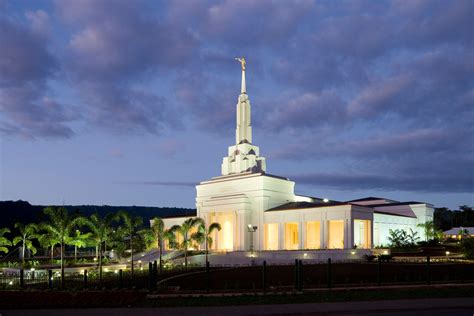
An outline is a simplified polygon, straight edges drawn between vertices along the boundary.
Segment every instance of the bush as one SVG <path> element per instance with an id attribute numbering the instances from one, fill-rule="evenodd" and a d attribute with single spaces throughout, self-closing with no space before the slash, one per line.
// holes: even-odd
<path id="1" fill-rule="evenodd" d="M 418 242 L 418 246 L 423 247 L 433 247 L 440 246 L 440 243 L 438 239 L 431 239 L 427 241 L 420 241 Z"/>
<path id="2" fill-rule="evenodd" d="M 374 255 L 365 254 L 364 257 L 367 261 L 368 262 L 373 262 L 375 260 L 376 256 Z"/>
<path id="3" fill-rule="evenodd" d="M 463 254 L 465 258 L 470 259 L 474 259 L 474 238 L 465 238 L 461 243 L 461 249 Z"/>
<path id="4" fill-rule="evenodd" d="M 382 262 L 388 262 L 392 259 L 392 255 L 379 255 L 379 260 Z"/>

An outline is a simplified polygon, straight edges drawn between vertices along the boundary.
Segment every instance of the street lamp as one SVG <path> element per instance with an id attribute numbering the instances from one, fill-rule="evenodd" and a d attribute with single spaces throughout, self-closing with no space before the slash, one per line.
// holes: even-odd
<path id="1" fill-rule="evenodd" d="M 254 226 L 250 224 L 248 224 L 248 231 L 250 234 L 250 251 L 252 254 L 254 249 L 253 244 L 253 237 L 252 233 L 255 233 L 258 227 L 256 226 Z"/>

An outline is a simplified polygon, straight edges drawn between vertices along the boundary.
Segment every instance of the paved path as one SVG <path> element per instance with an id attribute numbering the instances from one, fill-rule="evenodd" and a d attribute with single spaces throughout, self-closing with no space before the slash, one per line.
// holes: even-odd
<path id="1" fill-rule="evenodd" d="M 315 315 L 392 315 L 415 316 L 436 315 L 440 316 L 457 315 L 474 316 L 474 298 L 445 298 L 443 299 L 425 299 L 373 301 L 329 303 L 294 304 L 269 305 L 235 306 L 217 307 L 187 307 L 165 308 L 133 308 L 111 309 L 55 309 L 33 310 L 0 311 L 0 316 L 44 316 L 60 315 L 75 316 L 83 315 L 90 316 L 98 315 L 103 316 L 132 316 L 164 315 L 169 316 L 180 315 L 206 316 L 223 315 L 227 316 L 240 315 L 275 315 L 279 316 L 300 315 L 306 316 Z"/>

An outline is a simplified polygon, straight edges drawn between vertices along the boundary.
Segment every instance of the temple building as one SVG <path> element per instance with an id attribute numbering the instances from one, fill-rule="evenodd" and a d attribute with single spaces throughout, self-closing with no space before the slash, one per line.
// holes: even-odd
<path id="1" fill-rule="evenodd" d="M 417 224 L 433 220 L 433 205 L 421 202 L 401 202 L 383 198 L 371 197 L 348 201 L 337 201 L 295 194 L 295 182 L 283 177 L 267 173 L 266 161 L 252 139 L 251 111 L 250 101 L 246 91 L 245 70 L 245 61 L 242 57 L 242 84 L 236 107 L 236 124 L 235 143 L 229 147 L 221 166 L 221 175 L 199 183 L 196 187 L 196 215 L 208 223 L 219 222 L 223 228 L 214 235 L 212 249 L 227 251 L 267 251 L 333 249 L 352 249 L 357 248 L 368 249 L 388 244 L 389 229 L 414 230 L 422 240 L 425 232 Z M 163 219 L 167 227 L 182 223 L 186 218 L 182 217 Z"/>

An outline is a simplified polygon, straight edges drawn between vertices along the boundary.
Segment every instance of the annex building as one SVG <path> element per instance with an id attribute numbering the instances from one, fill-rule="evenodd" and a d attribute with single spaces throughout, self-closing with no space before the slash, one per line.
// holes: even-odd
<path id="1" fill-rule="evenodd" d="M 433 205 L 422 202 L 401 202 L 383 198 L 370 197 L 349 201 L 337 201 L 295 194 L 295 182 L 287 178 L 267 173 L 266 161 L 252 140 L 251 107 L 249 97 L 246 92 L 245 69 L 245 59 L 239 59 L 242 65 L 242 84 L 236 107 L 236 126 L 235 141 L 228 149 L 227 154 L 222 160 L 221 175 L 199 183 L 196 187 L 196 202 L 197 216 L 205 220 L 207 224 L 214 222 L 220 223 L 222 227 L 221 231 L 215 233 L 212 249 L 226 251 L 269 251 L 298 250 L 372 248 L 388 244 L 389 229 L 417 230 L 419 238 L 424 238 L 424 231 L 416 225 L 433 220 Z M 187 217 L 164 219 L 166 227 L 182 223 Z"/>

